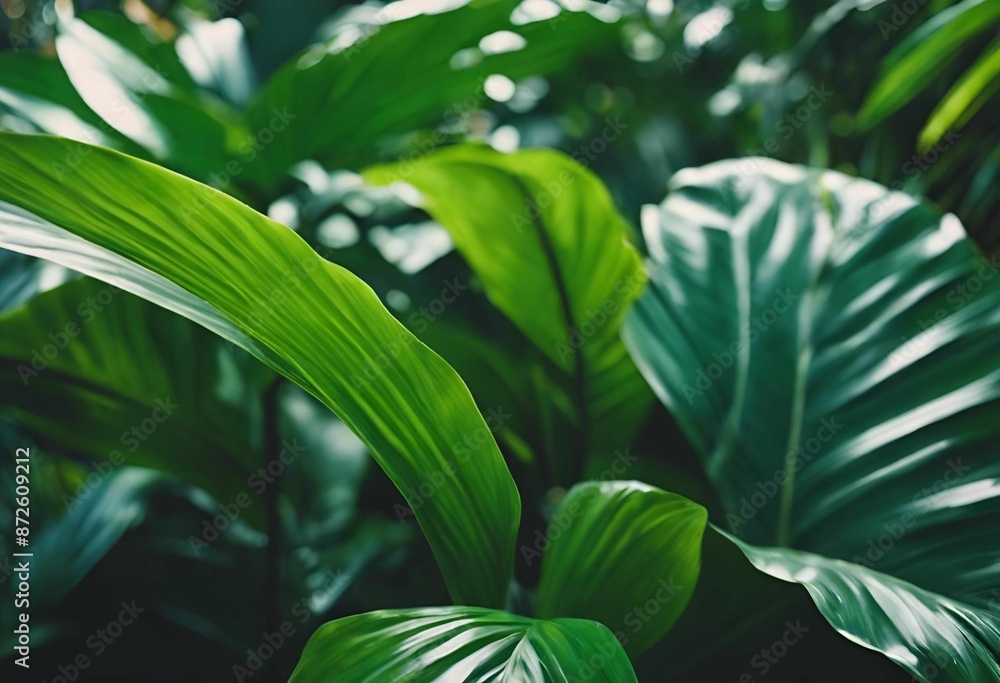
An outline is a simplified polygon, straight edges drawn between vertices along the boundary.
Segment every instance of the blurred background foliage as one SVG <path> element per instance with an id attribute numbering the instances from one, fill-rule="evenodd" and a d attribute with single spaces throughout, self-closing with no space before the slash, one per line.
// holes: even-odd
<path id="1" fill-rule="evenodd" d="M 463 3 L 417 2 L 389 5 L 263 0 L 94 1 L 1 0 L 0 10 L 0 128 L 51 133 L 121 149 L 223 189 L 301 234 L 321 255 L 358 273 L 409 328 L 457 369 L 484 412 L 501 408 L 512 416 L 495 433 L 526 501 L 522 538 L 533 539 L 568 482 L 563 467 L 572 421 L 568 381 L 487 300 L 445 231 L 393 190 L 366 186 L 357 172 L 374 162 L 416 160 L 432 149 L 461 140 L 481 140 L 503 151 L 544 146 L 565 151 L 595 172 L 609 186 L 620 213 L 635 226 L 643 204 L 660 202 L 674 172 L 720 159 L 757 155 L 835 169 L 929 198 L 943 210 L 956 213 L 985 253 L 1000 247 L 999 151 L 996 102 L 1000 3 L 985 0 L 800 0 L 626 0 L 604 4 L 567 0 L 570 14 L 549 0 L 474 2 L 446 22 L 437 13 Z M 281 619 L 307 612 L 291 640 L 253 680 L 285 680 L 314 628 L 332 618 L 381 608 L 447 604 L 447 592 L 403 499 L 349 430 L 310 396 L 277 378 L 248 355 L 188 322 L 127 294 L 20 255 L 0 252 L 0 441 L 5 452 L 30 443 L 36 563 L 33 610 L 38 662 L 69 663 L 126 599 L 149 609 L 83 676 L 90 680 L 223 680 Z M 903 672 L 836 635 L 800 591 L 753 572 L 735 549 L 708 536 L 703 575 L 694 599 L 673 633 L 636 663 L 640 680 L 841 681 L 860 674 L 872 680 L 904 680 Z M 667 412 L 657 404 L 633 436 L 604 433 L 585 474 L 599 478 L 626 449 L 639 459 L 628 475 L 715 506 L 700 467 Z M 244 492 L 257 501 L 250 476 L 286 440 L 303 452 L 265 491 L 280 514 L 280 532 L 268 538 L 265 505 L 254 502 L 203 548 L 190 540 Z M 27 382 L 19 369 L 65 325 L 68 311 L 85 331 Z M 774 667 L 751 664 L 784 632 L 787 614 L 799 614 L 810 635 Z M 130 451 L 123 435 L 168 397 L 181 407 Z M 0 531 L 8 548 L 13 481 L 3 468 Z M 84 313 L 104 288 L 110 301 L 91 324 Z M 519 563 L 518 582 L 528 590 L 537 582 L 536 568 Z M 324 125 L 295 128 L 297 115 Z M 444 305 L 449 282 L 461 293 Z"/>

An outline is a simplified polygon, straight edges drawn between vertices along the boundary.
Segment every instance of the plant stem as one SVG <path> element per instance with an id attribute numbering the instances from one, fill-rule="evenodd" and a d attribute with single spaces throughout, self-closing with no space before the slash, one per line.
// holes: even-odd
<path id="1" fill-rule="evenodd" d="M 265 506 L 267 542 L 265 561 L 264 601 L 265 607 L 265 632 L 274 633 L 280 628 L 281 616 L 281 569 L 282 529 L 278 506 L 280 483 L 280 478 L 276 477 L 263 492 Z M 266 472 L 272 462 L 278 461 L 280 446 L 278 398 L 283 379 L 278 377 L 265 390 L 262 397 L 263 417 L 263 466 Z"/>

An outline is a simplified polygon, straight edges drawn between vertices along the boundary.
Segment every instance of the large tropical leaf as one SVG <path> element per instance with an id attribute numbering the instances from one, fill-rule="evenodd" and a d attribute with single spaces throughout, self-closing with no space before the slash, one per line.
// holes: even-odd
<path id="1" fill-rule="evenodd" d="M 664 635 L 683 612 L 695 588 L 700 568 L 701 542 L 707 518 L 707 510 L 685 498 L 638 482 L 613 481 L 578 484 L 563 499 L 544 540 L 551 545 L 545 553 L 536 600 L 537 615 L 542 618 L 561 616 L 593 619 L 607 626 L 630 653 L 638 653 L 650 647 Z"/>
<path id="2" fill-rule="evenodd" d="M 190 318 L 245 349 L 322 400 L 358 434 L 413 507 L 456 601 L 479 605 L 503 605 L 510 576 L 520 506 L 517 491 L 488 428 L 456 372 L 397 323 L 365 284 L 348 272 L 320 258 L 297 235 L 221 193 L 150 164 L 99 148 L 87 148 L 85 169 L 60 178 L 51 165 L 80 144 L 52 138 L 4 134 L 0 136 L 0 246 L 47 258 L 125 288 Z M 473 438 L 476 450 L 462 445 Z"/>
<path id="3" fill-rule="evenodd" d="M 995 542 L 1000 513 L 1000 424 L 995 420 L 1000 396 L 1000 356 L 995 351 L 1000 322 L 1000 263 L 979 258 L 955 216 L 940 217 L 910 198 L 869 182 L 760 159 L 747 159 L 681 172 L 666 203 L 645 215 L 644 230 L 655 266 L 651 285 L 626 324 L 626 338 L 645 375 L 694 444 L 726 510 L 726 525 L 756 565 L 776 577 L 805 584 L 828 619 L 850 639 L 886 654 L 920 680 L 993 681 L 999 675 L 1000 619 L 988 609 L 989 595 L 1000 586 L 1000 546 Z"/>
<path id="4" fill-rule="evenodd" d="M 485 683 L 568 683 L 578 680 L 615 683 L 636 681 L 630 662 L 612 633 L 596 622 L 574 619 L 535 620 L 497 611 L 464 607 L 447 607 L 373 612 L 333 621 L 320 628 L 309 641 L 290 683 L 366 683 L 370 681 L 393 681 L 403 683 L 446 683 L 463 681 Z"/>
<path id="5" fill-rule="evenodd" d="M 332 167 L 355 167 L 376 161 L 383 138 L 401 135 L 442 120 L 451 127 L 463 116 L 490 103 L 485 79 L 499 75 L 514 79 L 550 72 L 573 63 L 581 54 L 598 51 L 617 39 L 618 28 L 588 13 L 563 10 L 559 16 L 533 16 L 531 3 L 515 12 L 520 3 L 515 0 L 477 0 L 446 12 L 423 13 L 419 0 L 389 4 L 369 22 L 348 26 L 328 44 L 312 47 L 285 65 L 263 87 L 246 111 L 247 122 L 252 132 L 267 128 L 276 108 L 297 118 L 282 135 L 281 144 L 268 145 L 261 150 L 260 163 L 269 174 L 281 173 L 300 160 L 314 158 Z M 596 5 L 605 14 L 616 12 Z"/>
<path id="6" fill-rule="evenodd" d="M 482 281 L 486 294 L 556 366 L 572 379 L 571 395 L 577 410 L 576 420 L 590 451 L 600 453 L 624 442 L 645 414 L 651 396 L 619 338 L 620 322 L 641 290 L 647 278 L 638 253 L 630 242 L 628 229 L 615 210 L 607 191 L 596 177 L 566 156 L 548 151 L 524 151 L 510 156 L 479 145 L 445 149 L 414 164 L 378 167 L 365 172 L 368 179 L 381 183 L 404 180 L 419 189 L 425 200 L 424 208 L 451 232 L 455 245 Z"/>

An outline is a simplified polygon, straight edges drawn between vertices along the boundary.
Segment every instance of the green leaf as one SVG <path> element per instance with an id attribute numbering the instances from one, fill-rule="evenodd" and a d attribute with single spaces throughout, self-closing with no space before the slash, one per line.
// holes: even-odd
<path id="1" fill-rule="evenodd" d="M 41 131 L 83 141 L 110 146 L 118 145 L 126 141 L 103 122 L 86 104 L 76 91 L 59 61 L 54 58 L 32 53 L 1 53 L 0 58 L 0 103 Z"/>
<path id="2" fill-rule="evenodd" d="M 280 174 L 300 160 L 314 158 L 332 168 L 359 167 L 377 160 L 383 138 L 402 135 L 444 120 L 452 126 L 464 116 L 491 103 L 483 85 L 488 77 L 496 75 L 517 79 L 551 72 L 570 65 L 583 54 L 599 51 L 617 40 L 618 28 L 585 12 L 564 11 L 550 20 L 526 22 L 530 16 L 511 21 L 518 0 L 475 0 L 454 10 L 414 15 L 420 4 L 396 2 L 377 13 L 378 22 L 351 27 L 328 44 L 314 46 L 290 61 L 269 79 L 245 112 L 250 131 L 267 128 L 276 108 L 297 118 L 282 135 L 281 143 L 263 147 L 259 161 L 265 173 Z M 482 41 L 505 31 L 515 35 L 504 40 Z"/>
<path id="3" fill-rule="evenodd" d="M 602 453 L 628 441 L 646 412 L 651 396 L 618 336 L 622 319 L 646 282 L 646 274 L 625 224 L 615 210 L 607 190 L 596 177 L 568 157 L 548 151 L 526 151 L 508 155 L 480 146 L 451 147 L 414 163 L 368 169 L 365 179 L 381 183 L 404 181 L 418 188 L 425 199 L 424 208 L 450 231 L 456 247 L 479 277 L 489 298 L 574 383 L 570 390 L 577 410 L 576 419 L 592 452 Z"/>
<path id="4" fill-rule="evenodd" d="M 629 653 L 638 654 L 655 644 L 673 625 L 684 610 L 694 590 L 700 570 L 701 542 L 707 519 L 707 510 L 687 499 L 638 482 L 583 483 L 572 488 L 557 509 L 547 535 L 551 545 L 545 553 L 536 600 L 538 617 L 566 616 L 597 620 L 612 630 Z"/>
<path id="5" fill-rule="evenodd" d="M 1000 19 L 1000 4 L 987 0 L 966 0 L 937 14 L 904 39 L 889 55 L 882 67 L 880 76 L 869 92 L 858 115 L 864 126 L 872 126 L 908 103 L 934 81 L 952 63 L 966 43 L 987 30 Z"/>
<path id="6" fill-rule="evenodd" d="M 0 319 L 0 404 L 44 447 L 74 454 L 88 466 L 116 469 L 127 465 L 149 467 L 168 472 L 211 493 L 219 502 L 230 503 L 241 493 L 251 492 L 246 480 L 261 464 L 259 445 L 252 440 L 257 416 L 246 407 L 255 407 L 263 388 L 261 380 L 250 383 L 246 357 L 234 356 L 216 336 L 186 320 L 116 288 L 80 278 L 36 297 Z M 263 527 L 262 506 L 252 506 L 244 513 L 249 521 Z"/>
<path id="7" fill-rule="evenodd" d="M 372 612 L 330 622 L 319 629 L 309 641 L 289 683 L 358 683 L 378 680 L 417 683 L 461 681 L 489 681 L 499 683 L 567 683 L 578 680 L 620 683 L 636 680 L 630 662 L 611 632 L 596 622 L 575 619 L 535 620 L 497 611 L 464 607 L 446 607 Z"/>
<path id="8" fill-rule="evenodd" d="M 509 583 L 519 514 L 518 493 L 489 430 L 461 379 L 446 363 L 417 340 L 385 310 L 371 289 L 349 272 L 320 258 L 299 236 L 226 195 L 155 166 L 104 149 L 86 147 L 85 166 L 66 176 L 54 171 L 51 163 L 81 145 L 60 139 L 0 133 L 0 246 L 47 258 L 124 288 L 194 320 L 243 348 L 323 401 L 358 435 L 411 504 L 456 601 L 480 605 L 503 605 Z M 474 439 L 476 450 L 462 445 L 466 438 Z"/>
<path id="9" fill-rule="evenodd" d="M 970 67 L 948 92 L 932 113 L 919 135 L 918 146 L 922 149 L 927 149 L 935 144 L 952 128 L 963 123 L 972 116 L 990 99 L 1000 86 L 1000 43 L 996 43 L 971 67 Z"/>
<path id="10" fill-rule="evenodd" d="M 776 550 L 757 564 L 776 577 L 806 583 L 815 592 L 839 596 L 836 607 L 820 605 L 849 638 L 882 652 L 924 681 L 923 669 L 944 657 L 951 663 L 936 680 L 996 680 L 999 645 L 996 616 L 986 608 L 991 592 L 1000 588 L 1000 551 L 994 537 L 1000 517 L 1000 463 L 993 455 L 1000 444 L 1000 357 L 994 350 L 1000 327 L 1000 262 L 979 258 L 954 215 L 941 217 L 909 197 L 838 173 L 813 171 L 762 159 L 743 159 L 678 173 L 666 203 L 644 215 L 644 231 L 655 266 L 649 287 L 626 324 L 626 339 L 646 377 L 694 444 L 725 509 L 728 528 L 749 544 L 792 547 L 811 556 Z M 925 606 L 953 625 L 942 631 Z M 857 563 L 847 575 L 844 562 Z"/>
<path id="11" fill-rule="evenodd" d="M 723 534 L 732 540 L 758 569 L 778 579 L 803 584 L 825 618 L 839 631 L 861 645 L 881 651 L 921 681 L 946 681 L 984 683 L 998 680 L 1000 669 L 997 658 L 1000 653 L 1000 622 L 993 611 L 948 599 L 893 576 L 852 563 L 783 548 L 762 548 L 744 543 L 727 534 Z"/>
<path id="12" fill-rule="evenodd" d="M 93 12 L 70 20 L 61 27 L 55 43 L 61 63 L 78 94 L 106 125 L 145 149 L 153 158 L 189 175 L 203 179 L 224 169 L 228 160 L 226 145 L 230 134 L 227 119 L 235 118 L 235 113 L 227 111 L 220 101 L 205 102 L 171 44 L 151 42 L 140 27 L 124 17 L 106 12 Z"/>

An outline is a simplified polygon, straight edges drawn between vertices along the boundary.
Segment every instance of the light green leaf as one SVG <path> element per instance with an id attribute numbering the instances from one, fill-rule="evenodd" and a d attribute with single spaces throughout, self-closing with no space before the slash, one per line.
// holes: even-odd
<path id="1" fill-rule="evenodd" d="M 366 683 L 370 681 L 392 681 L 400 683 L 446 683 L 465 681 L 501 683 L 568 683 L 579 680 L 614 683 L 636 681 L 630 662 L 611 632 L 596 622 L 573 619 L 535 620 L 497 611 L 464 607 L 447 607 L 372 612 L 330 622 L 319 629 L 310 640 L 289 683 Z"/>
<path id="2" fill-rule="evenodd" d="M 110 151 L 87 147 L 85 167 L 63 177 L 51 165 L 80 144 L 54 138 L 0 134 L 0 246 L 47 258 L 120 286 L 192 319 L 242 347 L 323 401 L 358 435 L 412 505 L 455 600 L 476 605 L 503 605 L 510 577 L 520 505 L 516 489 L 487 426 L 457 373 L 394 320 L 366 285 L 350 273 L 320 258 L 300 237 L 226 195 L 155 166 Z M 480 446 L 473 451 L 461 444 L 468 437 Z"/>
<path id="3" fill-rule="evenodd" d="M 879 78 L 869 92 L 858 116 L 863 124 L 870 127 L 905 105 L 932 83 L 954 60 L 968 41 L 988 30 L 1000 20 L 1000 4 L 991 0 L 966 0 L 937 14 L 905 38 L 892 52 L 883 64 Z"/>
<path id="4" fill-rule="evenodd" d="M 918 144 L 921 149 L 926 149 L 934 145 L 952 128 L 961 124 L 972 116 L 990 99 L 1000 86 L 1000 43 L 995 43 L 973 66 L 969 68 L 948 92 L 932 113 L 919 135 Z"/>
<path id="5" fill-rule="evenodd" d="M 596 620 L 609 627 L 629 653 L 640 653 L 655 644 L 673 625 L 684 610 L 694 590 L 700 570 L 701 542 L 707 519 L 707 510 L 687 499 L 638 482 L 581 483 L 570 490 L 555 513 L 547 537 L 551 545 L 545 553 L 535 605 L 539 617 L 567 616 Z"/>
<path id="6" fill-rule="evenodd" d="M 1000 262 L 979 258 L 955 216 L 940 217 L 905 195 L 837 173 L 814 171 L 762 159 L 744 159 L 681 172 L 666 203 L 645 213 L 644 230 L 655 266 L 650 286 L 626 324 L 626 339 L 645 375 L 692 441 L 726 510 L 726 526 L 748 544 L 790 547 L 810 553 L 812 571 L 799 573 L 803 556 L 776 551 L 758 565 L 777 577 L 796 580 L 840 598 L 832 621 L 852 639 L 882 652 L 924 681 L 923 669 L 944 656 L 951 663 L 936 680 L 985 681 L 998 674 L 997 615 L 986 609 L 990 594 L 1000 588 L 1000 550 L 994 533 L 1000 518 L 1000 463 L 994 455 L 1000 443 L 1000 357 L 994 350 L 1000 327 Z M 928 617 L 929 606 L 953 627 L 942 631 Z M 954 639 L 955 630 L 965 630 L 971 638 Z M 848 577 L 843 562 L 857 563 Z M 851 582 L 868 588 L 846 591 Z"/>
<path id="7" fill-rule="evenodd" d="M 300 160 L 314 158 L 333 168 L 359 167 L 377 160 L 382 140 L 441 122 L 452 127 L 461 117 L 491 104 L 484 85 L 490 75 L 515 79 L 545 74 L 570 65 L 583 54 L 601 50 L 617 40 L 618 27 L 584 12 L 563 11 L 550 19 L 535 20 L 522 8 L 516 22 L 511 19 L 519 0 L 476 0 L 450 11 L 418 14 L 420 2 L 394 2 L 376 14 L 375 23 L 351 26 L 328 44 L 314 46 L 290 61 L 268 80 L 246 111 L 251 132 L 266 128 L 276 108 L 297 118 L 282 135 L 281 144 L 267 145 L 260 153 L 261 174 L 280 174 Z M 603 15 L 617 11 L 602 6 Z"/>
<path id="8" fill-rule="evenodd" d="M 509 156 L 481 146 L 451 147 L 412 164 L 378 167 L 365 172 L 368 180 L 381 183 L 404 181 L 420 189 L 426 210 L 450 231 L 457 250 L 466 258 L 482 282 L 489 299 L 572 381 L 571 394 L 589 451 L 601 453 L 627 442 L 649 406 L 650 394 L 618 336 L 622 319 L 647 280 L 640 257 L 630 242 L 628 229 L 614 208 L 607 190 L 595 176 L 566 156 L 548 151 L 525 151 Z"/>

